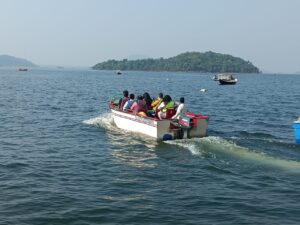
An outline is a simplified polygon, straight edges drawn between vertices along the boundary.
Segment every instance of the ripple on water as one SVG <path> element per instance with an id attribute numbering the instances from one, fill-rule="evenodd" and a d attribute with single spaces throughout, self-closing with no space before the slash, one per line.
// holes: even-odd
<path id="1" fill-rule="evenodd" d="M 239 74 L 239 83 L 231 87 L 220 86 L 211 80 L 211 74 L 127 71 L 123 76 L 114 76 L 114 71 L 98 71 L 62 69 L 52 70 L 37 68 L 22 74 L 12 70 L 1 69 L 0 74 L 0 147 L 0 215 L 0 224 L 173 224 L 213 224 L 299 224 L 299 167 L 300 153 L 299 146 L 295 145 L 291 121 L 299 116 L 299 107 L 294 103 L 299 95 L 299 77 L 287 75 Z M 127 88 L 132 93 L 141 94 L 147 91 L 154 97 L 161 91 L 177 100 L 181 95 L 185 97 L 188 109 L 194 112 L 209 115 L 209 137 L 195 139 L 158 142 L 145 136 L 120 130 L 114 125 L 112 117 L 108 112 L 107 103 L 111 96 L 117 95 Z M 161 77 L 168 77 L 167 82 L 161 82 Z M 200 88 L 205 88 L 208 92 L 200 92 Z"/>

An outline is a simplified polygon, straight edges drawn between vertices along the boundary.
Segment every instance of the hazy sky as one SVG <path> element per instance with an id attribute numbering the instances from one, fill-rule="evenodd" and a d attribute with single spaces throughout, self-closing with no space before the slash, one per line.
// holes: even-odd
<path id="1" fill-rule="evenodd" d="M 250 61 L 261 69 L 272 72 L 287 72 L 292 73 L 300 70 L 300 0 L 0 0 L 0 53 L 28 59 L 39 65 L 88 66 L 109 59 L 122 59 L 134 55 L 143 55 L 156 58 L 173 56 L 188 51 L 195 51 L 204 52 L 210 50 L 216 52 L 230 54 Z"/>

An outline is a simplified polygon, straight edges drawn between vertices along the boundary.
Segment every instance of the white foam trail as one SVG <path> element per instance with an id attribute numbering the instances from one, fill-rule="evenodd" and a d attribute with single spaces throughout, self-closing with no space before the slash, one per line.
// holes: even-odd
<path id="1" fill-rule="evenodd" d="M 117 146 L 111 153 L 113 157 L 133 167 L 140 168 L 153 168 L 157 165 L 152 161 L 157 157 L 153 150 L 158 143 L 151 138 L 147 136 L 140 134 L 123 130 L 117 127 L 116 126 L 113 119 L 112 113 L 106 113 L 97 117 L 82 121 L 85 124 L 99 127 L 104 128 L 107 132 L 106 134 L 112 145 Z M 142 145 L 148 147 L 146 152 L 143 147 L 138 147 L 137 151 L 131 146 L 135 146 Z"/>
<path id="2" fill-rule="evenodd" d="M 82 121 L 83 123 L 88 125 L 99 126 L 105 128 L 109 128 L 114 124 L 113 119 L 113 117 L 111 113 L 106 113 L 104 114 L 103 114 L 97 117 Z"/>
<path id="3" fill-rule="evenodd" d="M 82 121 L 82 123 L 103 128 L 109 131 L 108 135 L 111 140 L 113 140 L 114 144 L 118 144 L 124 145 L 123 141 L 124 141 L 129 142 L 132 144 L 140 144 L 141 142 L 149 148 L 152 149 L 158 144 L 157 141 L 152 138 L 153 137 L 146 136 L 143 134 L 133 132 L 121 129 L 116 126 L 114 122 L 112 113 L 106 113 L 97 117 Z M 118 134 L 122 134 L 122 136 L 116 135 Z M 124 138 L 125 137 L 128 139 L 124 140 L 123 140 Z"/>
<path id="4" fill-rule="evenodd" d="M 179 146 L 187 149 L 194 155 L 200 155 L 201 157 L 202 153 L 201 148 L 198 147 L 200 146 L 196 146 L 194 142 L 191 141 L 191 139 L 180 139 L 182 140 L 165 141 L 165 143 L 166 143 Z"/>
<path id="5" fill-rule="evenodd" d="M 166 143 L 177 145 L 185 148 L 189 150 L 193 154 L 199 155 L 203 155 L 207 151 L 224 153 L 228 155 L 248 160 L 252 160 L 269 166 L 272 166 L 294 171 L 300 173 L 300 163 L 299 161 L 284 159 L 277 158 L 266 154 L 266 153 L 255 150 L 247 149 L 249 148 L 239 146 L 232 142 L 226 140 L 219 137 L 206 137 L 204 138 L 199 138 L 184 140 L 167 141 Z"/>

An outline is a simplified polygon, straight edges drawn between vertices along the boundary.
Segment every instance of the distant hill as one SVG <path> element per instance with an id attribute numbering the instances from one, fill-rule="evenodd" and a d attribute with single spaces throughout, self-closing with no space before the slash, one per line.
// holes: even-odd
<path id="1" fill-rule="evenodd" d="M 225 54 L 215 53 L 210 51 L 205 53 L 195 52 L 188 52 L 180 54 L 174 57 L 167 58 L 151 59 L 152 58 L 146 59 L 130 60 L 124 59 L 119 61 L 117 60 L 109 60 L 95 65 L 91 68 L 98 70 L 130 70 L 153 71 L 184 71 L 188 72 L 191 71 L 204 72 L 219 73 L 223 72 L 246 73 L 258 73 L 261 71 L 250 62 L 244 60 L 240 58 Z"/>
<path id="2" fill-rule="evenodd" d="M 7 55 L 0 55 L 0 67 L 18 67 L 23 66 L 30 67 L 34 67 L 37 66 L 33 63 L 25 59 L 15 57 Z"/>

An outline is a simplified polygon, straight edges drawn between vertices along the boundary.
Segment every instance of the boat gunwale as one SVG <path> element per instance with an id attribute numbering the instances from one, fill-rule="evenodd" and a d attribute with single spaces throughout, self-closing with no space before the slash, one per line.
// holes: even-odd
<path id="1" fill-rule="evenodd" d="M 154 121 L 159 121 L 168 120 L 170 119 L 165 119 L 161 120 L 157 118 L 153 117 L 146 116 L 146 117 L 138 115 L 131 111 L 123 111 L 119 109 L 115 109 L 115 107 L 118 105 L 114 104 L 110 104 L 110 109 L 117 112 L 129 115 L 131 115 L 144 119 L 146 119 Z"/>
<path id="2" fill-rule="evenodd" d="M 144 117 L 130 113 L 123 112 L 119 110 L 111 109 L 113 113 L 113 115 L 121 118 L 124 119 L 139 123 L 140 123 L 154 127 L 157 127 L 157 123 L 154 122 L 164 121 L 163 120 L 159 120 L 152 118 L 148 117 Z M 126 115 L 130 115 L 134 116 L 134 118 L 126 116 Z"/>
<path id="3" fill-rule="evenodd" d="M 123 111 L 119 109 L 114 108 L 118 106 L 118 104 L 110 103 L 109 106 L 111 110 L 121 113 L 135 116 L 140 118 L 145 119 L 151 120 L 159 122 L 160 121 L 173 121 L 170 119 L 160 119 L 155 117 L 143 116 L 138 115 L 131 111 Z M 187 112 L 186 114 L 187 116 L 191 116 L 203 119 L 208 119 L 209 117 L 205 115 L 197 114 L 191 112 Z"/>

